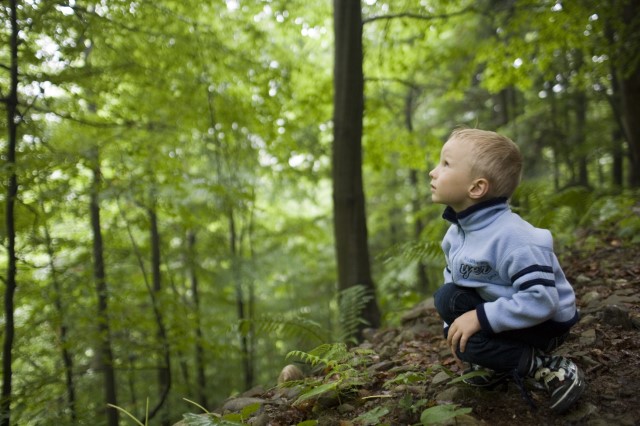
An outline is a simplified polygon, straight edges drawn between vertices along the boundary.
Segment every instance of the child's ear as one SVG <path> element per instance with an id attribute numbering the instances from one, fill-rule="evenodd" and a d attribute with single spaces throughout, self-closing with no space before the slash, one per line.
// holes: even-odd
<path id="1" fill-rule="evenodd" d="M 469 191 L 469 196 L 473 199 L 480 199 L 484 197 L 489 191 L 489 183 L 487 179 L 483 178 L 479 178 L 474 181 Z"/>

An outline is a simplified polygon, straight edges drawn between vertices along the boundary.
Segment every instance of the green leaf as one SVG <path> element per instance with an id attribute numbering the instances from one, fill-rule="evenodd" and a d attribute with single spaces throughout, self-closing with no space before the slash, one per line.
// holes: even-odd
<path id="1" fill-rule="evenodd" d="M 308 392 L 301 395 L 296 401 L 294 405 L 298 404 L 304 401 L 320 395 L 331 390 L 335 390 L 340 382 L 338 381 L 327 383 L 314 388 Z"/>
<path id="2" fill-rule="evenodd" d="M 447 405 L 440 405 L 432 407 L 423 411 L 421 415 L 421 421 L 422 425 L 430 425 L 436 423 L 445 421 L 456 417 L 460 415 L 467 414 L 473 410 L 470 408 L 458 408 L 458 404 L 449 404 Z"/>
<path id="3" fill-rule="evenodd" d="M 241 410 L 241 416 L 245 419 L 249 417 L 260 409 L 261 405 L 260 403 L 256 403 L 248 405 Z"/>
<path id="4" fill-rule="evenodd" d="M 455 377 L 455 378 L 450 381 L 449 380 L 449 384 L 454 384 L 462 381 L 466 379 L 481 376 L 486 376 L 490 374 L 488 371 L 484 370 L 476 370 L 478 371 L 473 371 L 460 376 Z"/>
<path id="5" fill-rule="evenodd" d="M 380 419 L 384 416 L 389 413 L 390 410 L 386 407 L 382 406 L 379 406 L 371 410 L 358 416 L 355 420 L 365 425 L 380 425 Z"/>

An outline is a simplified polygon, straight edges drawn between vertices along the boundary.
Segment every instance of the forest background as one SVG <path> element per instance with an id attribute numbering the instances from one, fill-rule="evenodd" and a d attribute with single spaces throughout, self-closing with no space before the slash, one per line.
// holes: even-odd
<path id="1" fill-rule="evenodd" d="M 613 233 L 624 242 L 638 242 L 637 200 L 640 181 L 640 24 L 637 1 L 460 0 L 336 1 L 265 0 L 5 1 L 0 5 L 0 73 L 3 225 L 1 274 L 3 283 L 1 424 L 125 424 L 114 404 L 142 419 L 148 411 L 158 424 L 169 424 L 195 408 L 187 399 L 208 408 L 253 385 L 274 383 L 289 350 L 308 350 L 324 342 L 357 341 L 364 326 L 397 323 L 399 315 L 439 287 L 443 264 L 438 244 L 447 225 L 439 218 L 443 207 L 430 203 L 428 175 L 450 130 L 460 125 L 500 131 L 518 142 L 526 159 L 524 182 L 511 203 L 523 217 L 554 232 L 558 251 L 573 244 L 578 233 Z"/>

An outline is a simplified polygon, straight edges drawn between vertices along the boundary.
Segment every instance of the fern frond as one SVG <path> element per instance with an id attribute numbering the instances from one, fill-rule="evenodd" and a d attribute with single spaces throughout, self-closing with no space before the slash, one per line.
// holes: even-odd
<path id="1" fill-rule="evenodd" d="M 361 315 L 367 304 L 373 297 L 368 288 L 362 285 L 356 285 L 343 290 L 339 295 L 339 314 L 340 324 L 342 328 L 339 341 L 354 341 L 360 327 L 367 324 Z"/>
<path id="2" fill-rule="evenodd" d="M 313 320 L 299 316 L 288 317 L 283 315 L 281 316 L 265 316 L 248 320 L 243 320 L 240 324 L 240 331 L 243 335 L 247 335 L 252 325 L 255 332 L 263 334 L 271 334 L 286 338 L 300 338 L 317 343 L 328 342 L 330 334 L 329 331 Z"/>
<path id="3" fill-rule="evenodd" d="M 401 257 L 404 261 L 411 262 L 419 261 L 422 262 L 428 259 L 439 259 L 442 255 L 441 243 L 437 241 L 421 241 L 414 240 L 396 244 L 395 244 L 381 255 L 385 262 L 389 262 Z"/>
<path id="4" fill-rule="evenodd" d="M 286 358 L 297 358 L 303 362 L 308 364 L 314 367 L 320 364 L 322 364 L 331 369 L 335 368 L 338 364 L 343 363 L 351 356 L 345 343 L 335 343 L 333 344 L 324 344 L 320 345 L 309 352 L 305 352 L 297 350 L 292 351 L 287 354 Z"/>

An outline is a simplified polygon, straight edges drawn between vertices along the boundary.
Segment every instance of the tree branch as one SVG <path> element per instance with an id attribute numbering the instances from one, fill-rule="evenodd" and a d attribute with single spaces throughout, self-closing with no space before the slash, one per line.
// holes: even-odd
<path id="1" fill-rule="evenodd" d="M 469 6 L 458 11 L 444 14 L 434 15 L 424 15 L 417 13 L 405 12 L 393 14 L 381 15 L 374 16 L 367 18 L 363 19 L 362 23 L 365 24 L 380 20 L 402 19 L 405 18 L 409 19 L 426 20 L 430 20 L 447 19 L 455 16 L 459 16 L 468 13 L 473 12 L 477 12 L 476 8 L 472 6 Z"/>

